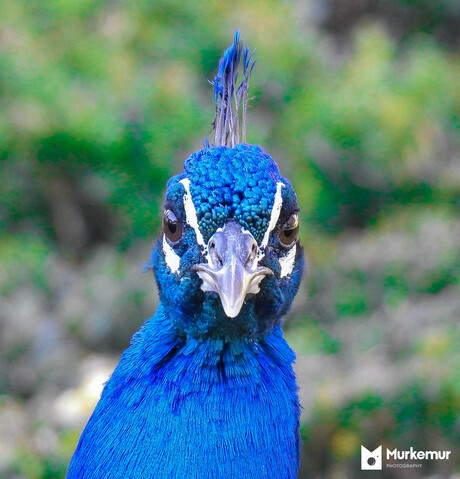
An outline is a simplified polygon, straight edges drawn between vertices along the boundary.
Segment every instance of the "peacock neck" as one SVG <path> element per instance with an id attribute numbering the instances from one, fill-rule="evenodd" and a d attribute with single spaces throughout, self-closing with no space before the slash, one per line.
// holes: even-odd
<path id="1" fill-rule="evenodd" d="M 189 368 L 198 367 L 202 374 L 202 380 L 208 378 L 213 381 L 230 381 L 234 378 L 248 376 L 249 370 L 253 376 L 254 381 L 260 382 L 259 374 L 261 367 L 257 360 L 262 358 L 265 365 L 269 363 L 284 370 L 292 372 L 292 365 L 295 360 L 295 354 L 284 339 L 281 327 L 281 321 L 269 331 L 257 336 L 251 335 L 241 336 L 222 334 L 215 331 L 199 336 L 193 333 L 198 329 L 192 326 L 189 330 L 178 329 L 176 319 L 160 304 L 155 314 L 133 338 L 133 342 L 142 339 L 144 355 L 163 368 L 170 360 L 180 363 L 179 358 L 183 359 L 181 366 Z M 199 324 L 200 318 L 194 317 L 189 320 Z M 184 323 L 183 317 L 180 324 Z"/>
<path id="2" fill-rule="evenodd" d="M 69 478 L 90 479 L 119 477 L 217 479 L 256 477 L 260 479 L 294 479 L 297 475 L 299 455 L 299 421 L 300 409 L 295 378 L 292 366 L 294 354 L 285 341 L 279 326 L 260 339 L 227 340 L 223 338 L 196 338 L 177 331 L 172 320 L 161 305 L 157 311 L 133 337 L 131 345 L 123 354 L 119 364 L 105 387 L 100 401 L 83 434 L 69 471 Z"/>
<path id="3" fill-rule="evenodd" d="M 160 306 L 152 319 L 147 324 L 143 339 L 146 355 L 157 354 L 156 378 L 161 377 L 161 382 L 153 380 L 159 401 L 155 407 L 169 412 L 167 427 L 176 438 L 176 448 L 186 452 L 183 463 L 174 465 L 181 470 L 176 477 L 217 478 L 239 478 L 249 477 L 291 479 L 297 477 L 300 444 L 299 437 L 299 426 L 300 406 L 298 400 L 298 390 L 293 369 L 295 355 L 285 340 L 280 325 L 261 338 L 199 338 L 178 333 L 164 309 Z M 180 427 L 189 432 L 183 435 L 176 433 Z M 177 418 L 177 424 L 170 425 L 171 417 Z M 191 475 L 191 470 L 196 471 L 196 475 Z M 196 435 L 189 431 L 200 431 Z"/>

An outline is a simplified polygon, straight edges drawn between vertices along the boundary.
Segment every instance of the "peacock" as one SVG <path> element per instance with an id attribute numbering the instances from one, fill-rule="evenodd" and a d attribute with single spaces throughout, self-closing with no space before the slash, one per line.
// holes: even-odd
<path id="1" fill-rule="evenodd" d="M 216 107 L 213 129 L 215 137 L 213 146 L 205 139 L 202 148 L 185 159 L 183 172 L 169 179 L 165 195 L 162 235 L 154 245 L 148 266 L 154 272 L 159 292 L 159 305 L 155 313 L 134 336 L 104 388 L 100 399 L 81 436 L 68 470 L 67 479 L 137 478 L 142 479 L 292 479 L 297 477 L 300 451 L 298 389 L 293 368 L 295 355 L 283 337 L 282 322 L 298 290 L 304 268 L 303 251 L 298 241 L 299 211 L 296 195 L 290 182 L 280 174 L 277 164 L 260 146 L 247 144 L 245 136 L 249 81 L 255 63 L 254 52 L 244 47 L 237 30 L 232 44 L 223 54 L 213 83 Z"/>

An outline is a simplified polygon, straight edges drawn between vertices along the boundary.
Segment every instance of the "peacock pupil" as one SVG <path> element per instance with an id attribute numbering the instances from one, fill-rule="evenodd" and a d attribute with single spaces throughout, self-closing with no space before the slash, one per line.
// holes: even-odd
<path id="1" fill-rule="evenodd" d="M 163 220 L 163 231 L 165 235 L 170 241 L 174 243 L 180 240 L 182 236 L 182 227 L 177 218 L 175 214 L 170 210 L 165 210 Z"/>
<path id="2" fill-rule="evenodd" d="M 299 228 L 298 214 L 294 213 L 279 231 L 278 237 L 280 241 L 283 246 L 291 246 L 295 241 L 297 239 Z"/>

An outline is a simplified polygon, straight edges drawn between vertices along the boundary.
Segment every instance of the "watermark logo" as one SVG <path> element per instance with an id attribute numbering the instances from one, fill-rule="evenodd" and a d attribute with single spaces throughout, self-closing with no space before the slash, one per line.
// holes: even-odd
<path id="1" fill-rule="evenodd" d="M 385 466 L 387 468 L 419 468 L 423 466 L 419 461 L 429 460 L 449 460 L 452 451 L 420 451 L 416 450 L 412 447 L 408 450 L 398 450 L 396 447 L 394 450 L 386 449 Z M 372 451 L 361 445 L 361 470 L 382 470 L 382 463 L 383 455 L 382 446 L 379 446 Z M 409 461 L 417 461 L 419 462 L 407 462 Z"/>
<path id="2" fill-rule="evenodd" d="M 361 445 L 361 470 L 382 470 L 382 446 L 377 447 L 374 451 L 370 451 L 365 447 Z"/>

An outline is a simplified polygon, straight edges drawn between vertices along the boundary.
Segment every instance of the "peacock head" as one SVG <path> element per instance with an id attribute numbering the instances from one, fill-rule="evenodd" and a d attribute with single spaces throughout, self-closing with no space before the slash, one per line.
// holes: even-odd
<path id="1" fill-rule="evenodd" d="M 164 202 L 163 235 L 157 242 L 152 255 L 152 265 L 158 284 L 161 303 L 179 331 L 197 337 L 229 338 L 238 337 L 256 338 L 268 333 L 289 309 L 300 284 L 303 268 L 303 252 L 298 240 L 299 223 L 297 198 L 289 181 L 281 176 L 277 164 L 260 146 L 239 143 L 238 112 L 232 110 L 234 96 L 240 94 L 244 103 L 248 77 L 253 65 L 247 49 L 244 55 L 244 78 L 237 89 L 235 71 L 238 65 L 242 48 L 237 31 L 234 43 L 223 55 L 215 81 L 217 107 L 214 125 L 216 132 L 215 146 L 209 146 L 193 154 L 185 161 L 184 171 L 169 181 Z"/>

